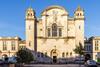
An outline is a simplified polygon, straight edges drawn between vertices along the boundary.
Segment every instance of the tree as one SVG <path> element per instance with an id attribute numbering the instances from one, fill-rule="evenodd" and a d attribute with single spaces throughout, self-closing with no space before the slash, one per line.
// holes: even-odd
<path id="1" fill-rule="evenodd" d="M 20 50 L 16 53 L 17 57 L 17 62 L 20 63 L 29 63 L 34 60 L 34 59 L 33 55 L 31 51 L 26 49 L 22 49 Z"/>
<path id="2" fill-rule="evenodd" d="M 84 55 L 84 48 L 80 42 L 78 46 L 77 44 L 76 47 L 74 50 L 75 53 L 80 55 L 80 56 Z"/>
<path id="3" fill-rule="evenodd" d="M 84 48 L 80 42 L 78 46 L 77 44 L 76 47 L 74 50 L 74 51 L 77 55 L 78 53 L 81 61 L 81 56 L 84 55 Z M 81 67 L 81 64 L 79 64 L 79 67 Z"/>

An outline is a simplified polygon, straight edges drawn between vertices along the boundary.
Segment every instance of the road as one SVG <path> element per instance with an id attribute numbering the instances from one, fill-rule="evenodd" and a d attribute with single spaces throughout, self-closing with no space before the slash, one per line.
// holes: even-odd
<path id="1" fill-rule="evenodd" d="M 24 65 L 24 67 L 79 67 L 79 65 L 77 64 L 32 64 L 28 65 Z M 81 65 L 81 67 L 84 67 L 84 65 Z"/>

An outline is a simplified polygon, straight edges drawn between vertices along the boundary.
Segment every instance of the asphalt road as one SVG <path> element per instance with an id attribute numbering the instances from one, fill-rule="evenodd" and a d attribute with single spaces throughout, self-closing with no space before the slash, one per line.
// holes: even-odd
<path id="1" fill-rule="evenodd" d="M 24 67 L 79 67 L 79 65 L 77 64 L 32 64 L 28 65 L 24 65 Z M 81 65 L 81 67 L 84 67 L 84 65 Z"/>

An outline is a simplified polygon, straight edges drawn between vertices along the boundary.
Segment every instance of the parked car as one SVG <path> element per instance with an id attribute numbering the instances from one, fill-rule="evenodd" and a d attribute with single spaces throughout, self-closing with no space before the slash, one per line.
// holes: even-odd
<path id="1" fill-rule="evenodd" d="M 56 63 L 63 64 L 67 64 L 67 63 L 66 59 L 60 59 L 59 62 Z"/>
<path id="2" fill-rule="evenodd" d="M 11 63 L 16 63 L 17 62 L 16 57 L 9 57 L 8 62 Z"/>
<path id="3" fill-rule="evenodd" d="M 85 63 L 85 67 L 97 67 L 97 65 L 96 61 L 92 60 L 87 60 Z"/>
<path id="4" fill-rule="evenodd" d="M 4 62 L 1 58 L 0 60 L 0 64 L 3 64 Z"/>
<path id="5" fill-rule="evenodd" d="M 85 57 L 76 57 L 74 61 L 74 63 L 79 64 L 84 64 L 85 59 L 83 58 Z"/>

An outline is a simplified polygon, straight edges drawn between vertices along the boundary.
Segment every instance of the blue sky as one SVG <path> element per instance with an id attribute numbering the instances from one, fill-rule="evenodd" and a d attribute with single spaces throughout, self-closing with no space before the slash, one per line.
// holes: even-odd
<path id="1" fill-rule="evenodd" d="M 85 19 L 86 17 L 85 24 L 85 36 L 89 37 L 94 36 L 100 36 L 100 6 L 99 8 L 100 4 L 100 0 L 0 0 L 0 36 L 18 36 L 22 38 L 23 39 L 25 39 L 25 11 L 31 4 L 32 8 L 36 11 L 36 16 L 39 17 L 40 17 L 41 12 L 47 7 L 53 5 L 57 5 L 62 6 L 68 11 L 70 16 L 73 16 L 74 12 L 79 4 L 84 10 L 85 12 Z"/>

